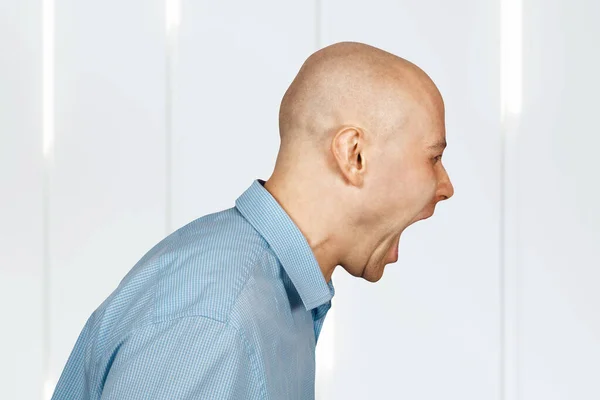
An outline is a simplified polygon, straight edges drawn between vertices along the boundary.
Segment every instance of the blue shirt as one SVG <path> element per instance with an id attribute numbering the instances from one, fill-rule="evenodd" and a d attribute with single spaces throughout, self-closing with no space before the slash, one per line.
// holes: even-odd
<path id="1" fill-rule="evenodd" d="M 234 207 L 201 217 L 175 231 L 149 250 L 124 277 L 118 286 L 91 315 L 83 327 L 55 389 L 52 400 L 77 399 L 245 399 L 314 399 L 315 349 L 320 330 L 334 294 L 333 282 L 327 283 L 307 241 L 290 217 L 264 187 L 264 180 L 257 179 L 235 202 Z"/>

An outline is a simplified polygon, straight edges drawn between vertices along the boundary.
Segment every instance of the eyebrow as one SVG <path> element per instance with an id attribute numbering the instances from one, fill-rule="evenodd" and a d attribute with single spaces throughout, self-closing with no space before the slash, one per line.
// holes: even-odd
<path id="1" fill-rule="evenodd" d="M 445 139 L 443 140 L 438 142 L 430 146 L 429 145 L 429 149 L 442 149 L 442 150 L 446 148 L 447 147 L 447 143 Z"/>

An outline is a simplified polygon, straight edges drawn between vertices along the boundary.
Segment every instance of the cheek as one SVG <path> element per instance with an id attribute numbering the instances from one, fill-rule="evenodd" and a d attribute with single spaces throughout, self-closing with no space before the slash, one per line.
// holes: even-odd
<path id="1" fill-rule="evenodd" d="M 373 185 L 367 192 L 378 195 L 370 197 L 370 203 L 376 210 L 385 210 L 385 215 L 392 209 L 402 208 L 404 210 L 409 209 L 418 212 L 428 204 L 435 196 L 437 182 L 435 172 L 432 167 L 421 159 L 410 158 L 410 154 L 405 154 L 406 157 L 393 160 L 387 160 L 383 158 L 378 161 L 376 172 L 368 183 Z"/>
<path id="2" fill-rule="evenodd" d="M 432 200 L 435 196 L 435 195 L 437 188 L 437 179 L 435 173 L 431 172 L 427 177 L 426 182 L 426 190 L 428 202 Z"/>
<path id="3" fill-rule="evenodd" d="M 411 169 L 412 172 L 410 182 L 411 180 L 410 188 L 411 186 L 412 197 L 415 201 L 416 204 L 422 208 L 434 198 L 437 186 L 437 181 L 435 171 L 428 165 L 420 165 L 416 166 Z"/>

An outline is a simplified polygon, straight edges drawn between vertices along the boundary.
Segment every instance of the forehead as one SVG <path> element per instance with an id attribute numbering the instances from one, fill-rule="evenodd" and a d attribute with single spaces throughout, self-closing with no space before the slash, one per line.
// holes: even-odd
<path id="1" fill-rule="evenodd" d="M 437 107 L 420 106 L 414 108 L 410 117 L 411 123 L 409 128 L 412 132 L 415 140 L 420 146 L 435 150 L 443 150 L 446 146 L 446 139 L 445 118 L 443 108 Z"/>
<path id="2" fill-rule="evenodd" d="M 391 136 L 397 136 L 400 143 L 409 144 L 420 147 L 442 146 L 445 141 L 446 134 L 445 127 L 445 109 L 443 100 L 437 88 L 431 83 L 432 88 L 414 83 L 405 85 L 410 86 L 411 90 L 405 88 L 391 87 L 388 93 L 389 97 L 374 112 L 387 117 L 386 130 L 395 133 Z"/>

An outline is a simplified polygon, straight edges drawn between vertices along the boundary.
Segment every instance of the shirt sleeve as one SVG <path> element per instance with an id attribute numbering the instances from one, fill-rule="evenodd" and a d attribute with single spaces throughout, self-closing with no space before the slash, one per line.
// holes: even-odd
<path id="1" fill-rule="evenodd" d="M 262 384 L 251 358 L 249 346 L 238 330 L 226 323 L 203 317 L 193 316 L 158 323 L 134 332 L 123 342 L 107 371 L 101 397 L 102 400 L 167 399 L 261 399 Z"/>

